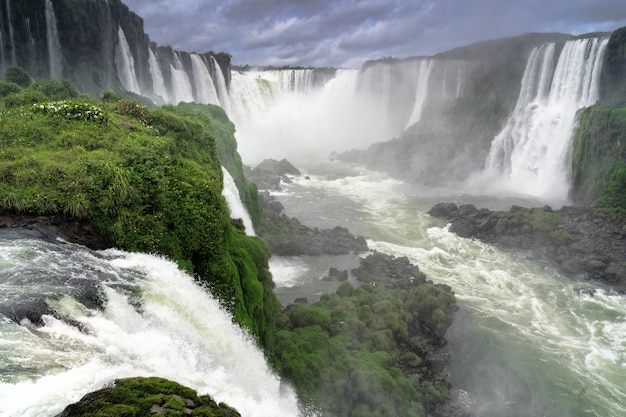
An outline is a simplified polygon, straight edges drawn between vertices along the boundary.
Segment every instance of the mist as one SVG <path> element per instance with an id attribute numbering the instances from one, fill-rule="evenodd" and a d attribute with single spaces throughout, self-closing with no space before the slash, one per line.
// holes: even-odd
<path id="1" fill-rule="evenodd" d="M 237 129 L 238 149 L 245 163 L 256 164 L 267 158 L 287 159 L 296 164 L 303 164 L 313 160 L 326 158 L 333 152 L 342 152 L 355 148 L 362 148 L 376 142 L 385 141 L 401 133 L 401 129 L 389 122 L 387 115 L 389 108 L 370 92 L 359 88 L 359 72 L 355 70 L 339 70 L 336 76 L 323 86 L 315 88 L 310 85 L 301 85 L 301 90 L 289 91 L 289 86 L 281 85 L 272 72 L 254 72 L 233 77 L 232 87 L 233 107 L 247 111 L 232 114 Z M 302 75 L 303 70 L 288 70 L 294 72 L 295 77 Z"/>

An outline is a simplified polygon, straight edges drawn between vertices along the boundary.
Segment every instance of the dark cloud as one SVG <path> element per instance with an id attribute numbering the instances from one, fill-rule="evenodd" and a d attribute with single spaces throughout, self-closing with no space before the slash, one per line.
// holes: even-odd
<path id="1" fill-rule="evenodd" d="M 609 31 L 626 24 L 626 0 L 498 0 L 295 0 L 125 0 L 126 4 L 144 19 L 146 32 L 160 45 L 170 45 L 177 49 L 201 52 L 210 50 L 230 52 L 236 64 L 304 65 L 357 67 L 365 60 L 388 56 L 401 57 L 432 54 L 477 41 L 532 32 L 559 32 L 577 34 L 595 31 Z"/>

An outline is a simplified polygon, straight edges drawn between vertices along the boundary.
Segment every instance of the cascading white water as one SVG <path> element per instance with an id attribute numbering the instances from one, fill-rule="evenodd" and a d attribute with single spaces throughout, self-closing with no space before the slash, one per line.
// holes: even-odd
<path id="1" fill-rule="evenodd" d="M 231 86 L 233 101 L 233 112 L 231 116 L 237 127 L 238 149 L 245 162 L 255 164 L 266 158 L 286 158 L 296 163 L 327 154 L 333 151 L 344 151 L 354 148 L 363 148 L 372 143 L 393 137 L 389 123 L 381 122 L 381 104 L 374 96 L 363 94 L 357 87 L 359 74 L 358 70 L 342 70 L 321 88 L 317 88 L 307 94 L 286 92 L 281 89 L 275 74 L 263 72 L 233 75 Z M 240 111 L 243 107 L 252 111 Z"/>
<path id="2" fill-rule="evenodd" d="M 221 106 L 228 115 L 232 114 L 230 99 L 225 77 L 219 64 L 213 56 L 209 56 L 215 68 L 215 74 L 217 88 L 217 92 L 219 100 Z"/>
<path id="3" fill-rule="evenodd" d="M 153 83 L 153 96 L 158 103 L 169 103 L 169 96 L 159 64 L 158 60 L 154 52 L 151 48 L 148 48 L 149 58 L 149 68 L 151 75 Z"/>
<path id="4" fill-rule="evenodd" d="M 564 45 L 554 69 L 552 64 L 555 47 L 551 44 L 535 48 L 529 57 L 516 107 L 504 129 L 494 139 L 480 181 L 488 181 L 492 189 L 519 193 L 545 198 L 558 202 L 566 202 L 569 190 L 569 160 L 571 149 L 571 139 L 577 111 L 595 103 L 598 98 L 598 86 L 603 54 L 608 41 L 605 37 L 570 41 Z"/>
<path id="5" fill-rule="evenodd" d="M 5 239 L 3 234 L 0 238 L 0 308 L 22 301 L 43 299 L 55 314 L 43 315 L 43 326 L 35 326 L 24 320 L 18 324 L 0 313 L 0 417 L 49 417 L 57 414 L 68 404 L 79 400 L 84 394 L 103 387 L 117 378 L 137 376 L 159 376 L 173 380 L 235 407 L 245 417 L 299 417 L 297 398 L 289 387 L 282 384 L 266 364 L 263 354 L 245 332 L 232 323 L 232 319 L 211 296 L 171 262 L 152 255 L 127 253 L 114 250 L 91 252 L 77 245 L 54 243 L 28 239 Z M 104 301 L 101 309 L 83 301 L 80 292 L 93 287 Z"/>
<path id="6" fill-rule="evenodd" d="M 251 236 L 255 236 L 256 234 L 254 230 L 251 218 L 241 199 L 239 191 L 233 178 L 226 168 L 222 167 L 223 175 L 223 187 L 222 194 L 226 200 L 229 207 L 231 218 L 238 219 L 242 219 L 245 229 L 246 235 Z"/>
<path id="7" fill-rule="evenodd" d="M 104 63 L 114 62 L 114 57 L 115 51 L 113 39 L 114 28 L 114 24 L 111 13 L 111 6 L 108 0 L 102 2 L 98 2 L 98 22 L 102 32 L 102 42 L 100 46 L 101 50 L 101 58 Z M 113 89 L 114 69 L 111 65 L 104 65 L 102 69 L 103 73 L 103 87 L 106 89 Z"/>
<path id="8" fill-rule="evenodd" d="M 0 70 L 3 75 L 7 66 L 5 52 L 5 45 L 4 38 L 2 32 L 2 30 L 0 30 Z"/>
<path id="9" fill-rule="evenodd" d="M 49 77 L 53 79 L 60 79 L 62 76 L 62 51 L 58 35 L 57 22 L 55 14 L 51 0 L 46 0 L 45 5 L 45 15 L 47 34 L 47 40 L 49 64 Z"/>
<path id="10" fill-rule="evenodd" d="M 135 94 L 141 94 L 140 88 L 135 69 L 135 61 L 123 30 L 121 26 L 118 27 L 118 37 L 119 41 L 115 49 L 115 60 L 117 75 L 124 89 Z"/>
<path id="11" fill-rule="evenodd" d="M 461 238 L 450 232 L 445 223 L 428 215 L 427 211 L 438 201 L 455 201 L 506 210 L 513 204 L 522 204 L 516 199 L 463 195 L 463 189 L 416 187 L 364 169 L 342 163 L 324 162 L 301 168 L 305 174 L 284 185 L 279 197 L 287 215 L 296 217 L 310 227 L 328 228 L 340 224 L 356 235 L 365 236 L 371 249 L 397 256 L 406 256 L 435 282 L 450 285 L 456 295 L 460 309 L 446 335 L 448 341 L 447 380 L 452 383 L 452 395 L 462 403 L 472 417 L 554 416 L 565 417 L 601 417 L 626 416 L 626 298 L 602 283 L 570 279 L 561 275 L 551 268 L 528 259 L 527 253 L 503 251 L 476 240 Z M 308 257 L 275 258 L 271 263 L 278 267 L 277 276 L 287 267 L 290 277 L 275 280 L 279 296 L 286 303 L 293 303 L 296 298 L 332 291 L 320 278 L 330 266 L 349 269 L 344 259 Z"/>
<path id="12" fill-rule="evenodd" d="M 286 70 L 279 70 L 269 71 L 269 73 L 274 75 L 278 81 L 279 84 L 282 91 L 289 92 L 306 94 L 312 91 L 314 86 L 313 84 L 314 80 L 314 69 L 288 69 Z"/>
<path id="13" fill-rule="evenodd" d="M 432 58 L 427 60 L 420 60 L 418 65 L 415 97 L 413 110 L 405 128 L 407 128 L 418 122 L 421 118 L 422 114 L 428 95 L 428 91 L 430 75 L 433 67 L 433 62 Z M 442 91 L 445 86 L 445 71 L 442 84 Z"/>
<path id="14" fill-rule="evenodd" d="M 227 113 L 237 126 L 244 123 L 246 119 L 259 118 L 264 112 L 268 110 L 279 94 L 280 90 L 278 84 L 261 77 L 261 73 L 251 72 L 242 73 L 237 71 L 231 71 L 231 85 L 229 97 L 231 112 Z"/>
<path id="15" fill-rule="evenodd" d="M 214 85 L 211 75 L 202 57 L 196 54 L 191 54 L 192 69 L 197 102 L 203 104 L 213 104 L 218 105 L 220 104 L 217 92 Z"/>
<path id="16" fill-rule="evenodd" d="M 31 73 L 35 73 L 37 68 L 37 57 L 38 53 L 37 48 L 37 44 L 32 34 L 31 27 L 30 18 L 24 18 L 24 26 L 26 30 L 26 34 L 28 41 L 28 50 L 29 66 L 29 70 Z"/>
<path id="17" fill-rule="evenodd" d="M 193 90 L 190 79 L 184 68 L 177 51 L 174 51 L 174 63 L 170 65 L 172 81 L 172 92 L 173 104 L 177 104 L 181 102 L 194 102 Z"/>
<path id="18" fill-rule="evenodd" d="M 14 29 L 12 20 L 12 16 L 10 4 L 10 0 L 5 0 L 5 2 L 7 13 L 7 22 L 9 34 L 9 39 L 11 50 L 11 65 L 16 65 L 17 61 L 16 56 L 16 52 L 14 36 Z"/>

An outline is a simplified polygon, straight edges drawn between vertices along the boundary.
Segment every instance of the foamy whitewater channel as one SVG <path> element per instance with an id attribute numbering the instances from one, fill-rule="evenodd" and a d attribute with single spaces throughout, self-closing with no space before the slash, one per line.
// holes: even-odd
<path id="1" fill-rule="evenodd" d="M 211 296 L 171 262 L 155 256 L 110 250 L 95 252 L 74 244 L 45 241 L 7 234 L 12 233 L 4 229 L 0 231 L 0 417 L 52 417 L 87 393 L 111 384 L 117 378 L 140 376 L 159 376 L 173 380 L 235 407 L 245 417 L 300 416 L 297 400 L 291 388 L 282 384 L 267 366 L 263 356 L 246 333 L 237 327 Z M 19 325 L 7 317 L 22 306 L 36 307 L 46 305 L 54 312 L 43 316 L 43 326 L 37 326 L 24 319 Z"/>
<path id="2" fill-rule="evenodd" d="M 525 253 L 503 251 L 477 241 L 460 238 L 448 231 L 446 224 L 427 215 L 426 211 L 439 201 L 451 201 L 496 209 L 508 209 L 511 205 L 542 206 L 542 201 L 502 199 L 464 194 L 458 190 L 417 188 L 366 170 L 328 163 L 323 166 L 310 167 L 291 184 L 282 184 L 283 191 L 276 197 L 286 208 L 286 213 L 311 227 L 346 226 L 354 234 L 367 237 L 370 248 L 397 256 L 406 256 L 434 281 L 450 285 L 456 294 L 460 309 L 448 334 L 448 379 L 453 385 L 452 395 L 475 417 L 547 416 L 552 417 L 616 417 L 626 415 L 626 300 L 599 283 L 576 281 L 560 275 L 548 265 L 540 265 L 529 260 Z M 315 257 L 275 258 L 271 262 L 280 276 L 289 276 L 288 280 L 277 279 L 276 292 L 284 303 L 291 302 L 297 297 L 310 296 L 322 286 L 324 273 Z M 343 264 L 330 264 L 324 266 L 341 268 Z"/>

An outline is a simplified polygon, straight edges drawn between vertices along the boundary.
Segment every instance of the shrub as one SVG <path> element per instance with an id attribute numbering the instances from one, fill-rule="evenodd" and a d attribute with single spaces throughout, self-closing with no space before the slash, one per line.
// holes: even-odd
<path id="1" fill-rule="evenodd" d="M 152 121 L 148 107 L 137 102 L 132 100 L 123 99 L 116 102 L 114 106 L 114 111 L 119 114 L 128 116 L 133 118 L 141 122 L 145 126 L 149 126 Z"/>
<path id="2" fill-rule="evenodd" d="M 20 86 L 12 82 L 2 81 L 0 81 L 0 98 L 4 98 L 10 94 L 19 93 L 22 89 Z"/>
<path id="3" fill-rule="evenodd" d="M 70 120 L 92 121 L 100 123 L 105 123 L 107 118 L 102 109 L 96 106 L 84 102 L 74 101 L 62 101 L 60 102 L 49 102 L 34 104 L 30 110 L 34 113 L 39 113 Z"/>
<path id="4" fill-rule="evenodd" d="M 37 103 L 42 102 L 47 100 L 46 96 L 40 92 L 29 90 L 23 90 L 20 92 L 7 95 L 4 99 L 4 105 L 7 109 L 25 106 L 29 106 Z"/>
<path id="5" fill-rule="evenodd" d="M 74 88 L 70 82 L 66 80 L 38 80 L 31 85 L 29 89 L 43 93 L 49 100 L 57 101 L 77 98 L 79 95 L 78 91 Z"/>
<path id="6" fill-rule="evenodd" d="M 20 67 L 14 66 L 9 66 L 6 70 L 4 75 L 5 81 L 17 84 L 19 86 L 24 87 L 28 87 L 32 82 L 31 78 L 25 70 Z"/>
<path id="7" fill-rule="evenodd" d="M 536 231 L 553 232 L 557 227 L 558 219 L 558 215 L 553 212 L 540 211 L 538 210 L 533 212 L 531 218 L 533 230 Z"/>

